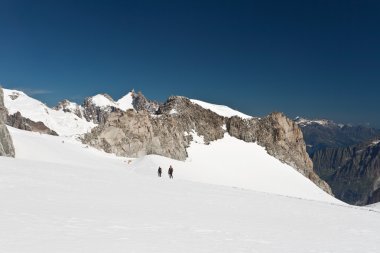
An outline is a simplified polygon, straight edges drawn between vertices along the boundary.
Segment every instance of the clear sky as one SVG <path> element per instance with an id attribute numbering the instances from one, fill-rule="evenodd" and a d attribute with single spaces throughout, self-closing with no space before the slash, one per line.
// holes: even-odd
<path id="1" fill-rule="evenodd" d="M 262 116 L 272 111 L 281 111 L 291 117 L 299 115 L 311 118 L 327 118 L 346 123 L 367 123 L 380 127 L 380 0 L 309 0 L 287 1 L 283 0 L 241 1 L 102 1 L 0 0 L 0 83 L 7 88 L 21 89 L 52 106 L 65 97 L 80 103 L 85 97 L 100 93 L 107 93 L 117 99 L 133 88 L 142 91 L 148 98 L 164 102 L 169 95 L 182 95 L 229 106 L 251 115 Z"/>

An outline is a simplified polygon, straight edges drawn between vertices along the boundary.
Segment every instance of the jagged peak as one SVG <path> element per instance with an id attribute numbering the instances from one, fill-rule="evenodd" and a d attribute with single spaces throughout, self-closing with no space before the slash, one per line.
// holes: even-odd
<path id="1" fill-rule="evenodd" d="M 115 102 L 111 96 L 105 93 L 101 94 L 98 94 L 94 96 L 87 98 L 86 101 L 90 101 L 93 104 L 100 107 L 114 106 L 115 104 Z"/>
<path id="2" fill-rule="evenodd" d="M 112 107 L 125 111 L 129 109 L 133 109 L 133 105 L 132 105 L 135 94 L 134 90 L 132 88 L 132 90 L 123 96 L 118 100 L 116 101 L 108 94 L 104 93 L 95 95 L 96 96 L 89 97 L 85 99 L 84 106 L 85 107 L 91 104 L 97 107 L 103 108 Z"/>

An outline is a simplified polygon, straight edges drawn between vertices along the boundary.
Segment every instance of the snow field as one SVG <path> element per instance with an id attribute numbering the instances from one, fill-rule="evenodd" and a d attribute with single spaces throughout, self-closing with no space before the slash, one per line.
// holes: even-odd
<path id="1" fill-rule="evenodd" d="M 337 203 L 343 203 L 326 193 L 290 166 L 281 162 L 268 154 L 264 148 L 254 143 L 247 143 L 225 134 L 224 138 L 213 142 L 209 145 L 204 145 L 202 140 L 198 137 L 194 138 L 197 142 L 192 142 L 187 151 L 189 157 L 185 162 L 173 160 L 168 158 L 156 155 L 150 155 L 137 159 L 132 163 L 127 166 L 138 173 L 142 173 L 148 175 L 155 175 L 158 166 L 162 166 L 165 177 L 170 164 L 174 167 L 174 177 L 177 179 L 189 180 L 199 182 L 237 187 L 258 191 L 315 200 Z"/>
<path id="2" fill-rule="evenodd" d="M 332 252 L 378 252 L 380 225 L 380 214 L 362 209 L 315 201 L 311 201 L 252 191 L 164 178 L 149 177 L 129 171 L 122 166 L 109 168 L 99 167 L 93 168 L 70 164 L 61 164 L 0 157 L 0 204 L 0 252 L 59 252 L 163 252 L 167 253 L 186 252 Z"/>

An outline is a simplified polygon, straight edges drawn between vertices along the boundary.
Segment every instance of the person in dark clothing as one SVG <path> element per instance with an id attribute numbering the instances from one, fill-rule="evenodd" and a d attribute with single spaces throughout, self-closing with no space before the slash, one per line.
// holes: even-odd
<path id="1" fill-rule="evenodd" d="M 169 176 L 169 178 L 173 179 L 173 171 L 174 171 L 172 166 L 170 165 L 168 172 Z"/>
<path id="2" fill-rule="evenodd" d="M 159 167 L 158 170 L 158 177 L 161 177 L 162 171 L 161 167 Z"/>

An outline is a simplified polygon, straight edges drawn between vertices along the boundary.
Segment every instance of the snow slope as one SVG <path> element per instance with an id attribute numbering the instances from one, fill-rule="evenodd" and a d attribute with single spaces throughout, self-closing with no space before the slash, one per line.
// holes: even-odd
<path id="1" fill-rule="evenodd" d="M 128 93 L 117 101 L 117 103 L 120 109 L 125 111 L 129 109 L 133 109 L 133 99 L 132 92 L 130 92 Z"/>
<path id="2" fill-rule="evenodd" d="M 50 108 L 41 102 L 35 99 L 28 96 L 24 93 L 20 91 L 14 90 L 4 89 L 4 103 L 10 114 L 13 114 L 19 111 L 23 117 L 28 118 L 36 122 L 39 121 L 43 122 L 46 126 L 58 133 L 60 135 L 74 135 L 86 133 L 96 126 L 96 125 L 91 122 L 88 122 L 84 119 L 80 118 L 73 113 L 66 113 L 62 111 L 57 111 Z"/>
<path id="3" fill-rule="evenodd" d="M 149 174 L 154 174 L 159 165 L 166 170 L 171 165 L 175 168 L 175 178 L 206 183 L 238 187 L 258 191 L 302 198 L 339 203 L 341 202 L 327 194 L 313 183 L 290 166 L 281 162 L 268 154 L 264 148 L 254 143 L 248 143 L 225 134 L 224 138 L 213 142 L 209 145 L 204 145 L 202 141 L 192 142 L 189 148 L 187 149 L 189 158 L 184 162 L 173 160 L 165 157 L 154 155 L 145 156 L 128 165 L 140 173 Z M 200 138 L 193 138 L 196 140 Z"/>
<path id="4" fill-rule="evenodd" d="M 118 107 L 117 103 L 111 100 L 102 94 L 98 94 L 92 97 L 91 96 L 91 100 L 93 104 L 99 107 L 105 107 L 109 106 Z"/>
<path id="5" fill-rule="evenodd" d="M 188 180 L 205 183 L 230 186 L 295 197 L 335 203 L 342 203 L 326 193 L 291 167 L 268 155 L 264 148 L 254 143 L 247 143 L 226 134 L 224 138 L 213 142 L 209 145 L 204 145 L 199 137 L 194 139 L 198 142 L 192 142 L 188 150 L 189 157 L 186 162 L 179 161 L 156 155 L 148 155 L 122 166 L 139 174 L 155 176 L 158 165 L 167 170 L 170 164 L 174 166 L 176 179 Z M 135 160 L 115 156 L 110 154 L 106 154 L 83 144 L 73 138 L 51 136 L 27 132 L 9 127 L 16 149 L 16 158 L 63 164 L 71 164 L 84 166 L 97 167 L 102 164 L 102 159 L 94 158 L 94 153 L 100 155 L 101 158 L 106 155 L 119 161 Z M 113 163 L 112 159 L 106 163 Z M 109 165 L 101 165 L 106 167 Z"/>
<path id="6" fill-rule="evenodd" d="M 297 253 L 312 252 L 378 252 L 380 235 L 380 213 L 363 208 L 323 202 L 292 198 L 223 186 L 198 183 L 179 179 L 181 173 L 179 168 L 175 168 L 175 180 L 169 180 L 165 174 L 162 178 L 144 175 L 151 170 L 147 168 L 141 173 L 137 173 L 137 168 L 129 169 L 126 159 L 116 157 L 84 146 L 71 138 L 50 136 L 9 128 L 16 147 L 16 159 L 0 157 L 0 252 L 72 252 L 166 252 L 293 252 Z"/>
<path id="7" fill-rule="evenodd" d="M 205 102 L 199 100 L 191 99 L 191 103 L 192 102 L 206 109 L 208 109 L 212 111 L 221 116 L 226 117 L 238 116 L 244 119 L 247 119 L 252 118 L 252 117 L 235 110 L 234 110 L 229 107 L 222 105 L 217 105 Z"/>

